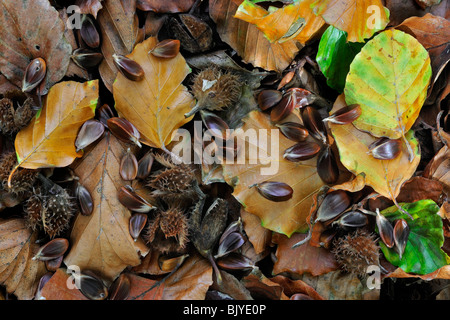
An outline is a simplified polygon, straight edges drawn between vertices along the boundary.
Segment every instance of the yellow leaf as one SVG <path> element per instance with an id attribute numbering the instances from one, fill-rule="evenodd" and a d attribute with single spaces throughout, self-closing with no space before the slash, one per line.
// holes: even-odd
<path id="1" fill-rule="evenodd" d="M 44 106 L 38 112 L 29 125 L 18 133 L 15 140 L 15 147 L 20 167 L 31 169 L 47 167 L 64 167 L 70 165 L 76 157 L 80 157 L 83 153 L 76 152 L 75 141 L 79 130 L 84 122 L 94 117 L 98 98 L 98 80 L 83 83 L 73 82 L 62 82 L 57 84 L 50 89 L 49 93 L 44 102 Z"/>
<path id="2" fill-rule="evenodd" d="M 143 143 L 155 148 L 165 148 L 171 141 L 172 133 L 192 118 L 185 119 L 184 114 L 190 111 L 195 102 L 193 97 L 182 83 L 186 77 L 191 71 L 181 54 L 171 59 L 158 58 L 148 52 L 156 46 L 157 38 L 151 37 L 135 47 L 132 53 L 126 56 L 141 65 L 145 73 L 144 79 L 138 82 L 129 80 L 119 73 L 113 85 L 113 92 L 117 110 L 120 116 L 125 118 L 133 124 L 140 132 Z"/>

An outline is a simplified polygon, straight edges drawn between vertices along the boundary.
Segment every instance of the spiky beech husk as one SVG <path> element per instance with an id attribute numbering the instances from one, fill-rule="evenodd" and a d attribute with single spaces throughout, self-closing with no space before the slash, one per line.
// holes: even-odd
<path id="1" fill-rule="evenodd" d="M 160 197 L 166 200 L 173 200 L 192 197 L 195 193 L 192 187 L 192 185 L 195 179 L 195 170 L 190 166 L 182 163 L 181 165 L 173 166 L 151 176 L 147 185 L 154 189 L 153 194 L 156 197 Z"/>
<path id="2" fill-rule="evenodd" d="M 14 113 L 13 103 L 10 99 L 6 98 L 4 98 L 0 100 L 0 130 L 3 134 L 7 135 L 11 134 L 15 132 Z"/>
<path id="3" fill-rule="evenodd" d="M 155 217 L 149 222 L 145 238 L 149 244 L 150 244 L 155 248 L 164 253 L 175 252 L 183 252 L 188 242 L 188 220 L 181 208 L 175 207 L 171 207 L 167 210 L 163 211 L 162 210 L 157 212 Z"/>
<path id="4" fill-rule="evenodd" d="M 41 190 L 39 187 L 36 193 L 27 200 L 24 206 L 24 210 L 26 214 L 27 225 L 33 230 L 43 229 L 46 234 L 53 238 L 63 233 L 69 226 L 71 220 L 77 209 L 73 196 L 72 198 L 65 189 L 58 187 L 60 188 L 53 188 L 43 194 L 42 195 Z"/>
<path id="5" fill-rule="evenodd" d="M 9 152 L 4 154 L 0 157 L 0 176 L 1 188 L 9 192 L 11 192 L 17 195 L 26 195 L 31 192 L 35 181 L 39 171 L 28 169 L 22 168 L 18 168 L 16 172 L 13 175 L 11 181 L 11 188 L 8 187 L 8 178 L 10 174 L 13 169 L 17 164 L 17 155 L 13 152 Z"/>
<path id="6" fill-rule="evenodd" d="M 22 105 L 18 105 L 17 109 L 14 108 L 14 104 L 12 100 L 8 98 L 4 98 L 0 100 L 0 132 L 6 135 L 12 135 L 16 133 L 26 126 L 30 121 L 34 115 L 32 108 L 33 104 L 33 98 L 27 98 Z"/>
<path id="7" fill-rule="evenodd" d="M 347 272 L 356 274 L 363 278 L 367 276 L 367 268 L 372 265 L 379 265 L 379 247 L 377 243 L 375 234 L 367 232 L 366 230 L 358 229 L 357 230 L 340 238 L 334 239 L 332 252 L 341 268 Z"/>
<path id="8" fill-rule="evenodd" d="M 197 104 L 203 109 L 204 108 L 211 110 L 220 110 L 232 106 L 239 100 L 241 93 L 242 82 L 238 76 L 230 72 L 222 72 L 219 68 L 212 67 L 203 70 L 195 76 L 192 87 L 192 92 L 197 100 Z"/>

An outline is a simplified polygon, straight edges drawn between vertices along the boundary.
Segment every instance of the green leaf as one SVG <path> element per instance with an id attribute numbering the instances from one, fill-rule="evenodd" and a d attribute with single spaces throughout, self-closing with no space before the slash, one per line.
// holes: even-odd
<path id="1" fill-rule="evenodd" d="M 359 53 L 364 45 L 364 43 L 357 43 L 347 42 L 347 33 L 332 26 L 329 26 L 322 36 L 320 41 L 316 59 L 322 72 L 327 79 L 327 84 L 332 88 L 340 92 L 341 93 L 344 89 L 346 78 L 350 68 L 350 65 L 357 53 Z"/>
<path id="2" fill-rule="evenodd" d="M 410 213 L 415 220 L 411 220 L 406 214 L 404 214 L 395 206 L 386 209 L 381 212 L 389 221 L 393 222 L 398 219 L 405 219 L 410 227 L 410 233 L 401 261 L 395 248 L 388 248 L 380 241 L 381 250 L 388 261 L 408 273 L 421 274 L 429 274 L 446 265 L 447 265 L 447 255 L 441 248 L 444 242 L 442 218 L 438 215 L 439 208 L 435 202 L 431 200 L 421 200 L 416 202 L 407 204 L 401 203 L 402 208 Z"/>
<path id="3" fill-rule="evenodd" d="M 386 30 L 370 40 L 356 56 L 351 64 L 347 78 L 344 92 L 347 105 L 360 104 L 362 111 L 361 116 L 352 123 L 359 129 L 369 132 L 378 138 L 384 136 L 392 139 L 405 138 L 405 134 L 410 130 L 418 116 L 426 97 L 431 75 L 430 59 L 427 51 L 415 38 L 401 31 L 395 30 Z"/>

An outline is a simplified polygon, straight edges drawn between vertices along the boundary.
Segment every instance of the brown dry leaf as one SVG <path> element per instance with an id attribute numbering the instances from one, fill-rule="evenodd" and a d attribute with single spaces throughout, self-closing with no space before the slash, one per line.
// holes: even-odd
<path id="1" fill-rule="evenodd" d="M 431 273 L 424 275 L 418 275 L 404 272 L 401 268 L 397 268 L 394 272 L 390 273 L 387 277 L 392 278 L 419 278 L 428 281 L 435 279 L 450 279 L 450 265 L 446 265 Z"/>
<path id="2" fill-rule="evenodd" d="M 222 281 L 219 285 L 216 280 L 210 288 L 210 290 L 216 290 L 220 292 L 228 295 L 236 300 L 254 300 L 250 293 L 240 281 L 233 275 L 221 269 L 220 271 L 222 277 Z"/>
<path id="3" fill-rule="evenodd" d="M 249 292 L 255 300 L 288 300 L 289 298 L 285 295 L 283 291 L 283 287 L 279 284 L 273 281 L 265 276 L 260 272 L 255 271 L 250 274 L 244 277 L 241 281 Z"/>
<path id="4" fill-rule="evenodd" d="M 39 247 L 35 242 L 37 239 L 37 234 L 30 231 L 27 227 L 24 219 L 12 219 L 6 220 L 0 219 L 0 284 L 5 287 L 7 292 L 14 295 L 21 300 L 31 300 L 34 296 L 40 277 L 47 272 L 44 263 L 38 260 L 32 260 L 36 253 Z"/>
<path id="5" fill-rule="evenodd" d="M 256 254 L 262 253 L 269 245 L 271 241 L 272 233 L 271 231 L 265 228 L 261 224 L 261 219 L 257 216 L 248 212 L 241 208 L 241 216 L 243 224 L 244 229 L 249 240 L 253 247 Z"/>
<path id="6" fill-rule="evenodd" d="M 20 131 L 17 135 L 15 141 L 15 145 L 19 166 L 24 168 L 33 169 L 48 167 L 64 167 L 70 165 L 75 158 L 82 156 L 82 152 L 76 152 L 75 142 L 79 130 L 84 122 L 94 117 L 98 99 L 98 79 L 84 83 L 80 83 L 71 81 L 58 83 L 51 88 L 43 103 L 43 106 L 32 120 L 29 125 Z"/>
<path id="7" fill-rule="evenodd" d="M 294 40 L 289 41 L 282 43 L 271 43 L 265 38 L 264 33 L 260 31 L 253 25 L 239 19 L 232 17 L 243 0 L 209 0 L 210 15 L 217 26 L 217 30 L 222 40 L 231 46 L 245 62 L 250 63 L 257 67 L 260 67 L 266 70 L 274 70 L 280 72 L 284 70 L 292 61 L 301 48 L 301 44 Z"/>
<path id="8" fill-rule="evenodd" d="M 69 289 L 67 285 L 70 275 L 65 272 L 65 269 L 59 268 L 53 275 L 44 286 L 41 291 L 41 295 L 42 299 L 49 300 L 88 300 L 77 288 Z"/>
<path id="9" fill-rule="evenodd" d="M 338 269 L 338 265 L 333 255 L 328 249 L 310 246 L 308 242 L 292 249 L 292 246 L 305 238 L 306 234 L 295 234 L 290 239 L 283 235 L 274 232 L 272 240 L 278 247 L 276 253 L 277 260 L 274 265 L 273 270 L 273 274 L 277 274 L 286 273 L 292 275 L 300 275 L 306 273 L 316 276 L 324 274 Z"/>
<path id="10" fill-rule="evenodd" d="M 103 8 L 99 11 L 97 21 L 99 25 L 102 39 L 101 50 L 104 58 L 99 67 L 100 76 L 108 89 L 112 92 L 112 86 L 118 72 L 112 57 L 113 53 L 125 55 L 129 54 L 139 40 L 139 22 L 136 13 L 136 0 L 110 0 L 103 3 Z"/>
<path id="11" fill-rule="evenodd" d="M 69 65 L 65 77 L 73 77 L 75 76 L 85 80 L 89 80 L 89 75 L 87 71 L 79 66 L 71 59 L 70 60 Z M 71 46 L 74 52 L 78 47 L 77 42 L 75 38 L 74 30 L 69 29 L 67 24 L 65 24 L 64 36 Z M 68 17 L 66 8 L 59 10 L 59 15 L 63 21 L 67 21 Z"/>
<path id="12" fill-rule="evenodd" d="M 94 16 L 97 20 L 97 15 L 99 10 L 102 9 L 102 0 L 76 0 L 75 5 L 76 5 L 80 8 L 80 12 L 83 14 L 90 14 Z"/>
<path id="13" fill-rule="evenodd" d="M 194 255 L 187 258 L 178 270 L 166 278 L 160 281 L 151 280 L 133 275 L 130 275 L 132 289 L 128 300 L 204 300 L 207 290 L 212 284 L 212 268 L 209 262 L 198 255 Z"/>
<path id="14" fill-rule="evenodd" d="M 143 11 L 153 11 L 159 13 L 176 13 L 185 12 L 189 11 L 195 2 L 195 0 L 176 0 L 178 1 L 170 0 L 165 1 L 157 0 L 137 0 L 137 8 Z"/>
<path id="15" fill-rule="evenodd" d="M 31 60 L 39 57 L 45 60 L 47 68 L 47 72 L 44 81 L 45 85 L 40 95 L 45 95 L 51 87 L 63 78 L 69 65 L 72 48 L 65 38 L 64 35 L 65 24 L 60 18 L 57 10 L 51 6 L 48 0 L 21 1 L 13 0 L 5 0 L 0 3 L 0 24 L 2 28 L 0 35 L 0 72 L 11 82 L 18 87 L 22 87 L 22 80 L 26 69 Z"/>
<path id="16" fill-rule="evenodd" d="M 122 179 L 119 172 L 120 161 L 129 146 L 122 143 L 111 134 L 106 134 L 103 139 L 78 162 L 73 167 L 75 174 L 79 177 L 79 181 L 91 194 L 94 204 L 94 212 L 89 216 L 84 216 L 80 214 L 76 217 L 70 238 L 72 246 L 64 261 L 66 265 L 78 265 L 82 270 L 88 269 L 98 273 L 108 280 L 113 280 L 126 266 L 135 266 L 141 263 L 140 256 L 145 256 L 149 251 L 141 239 L 135 242 L 129 233 L 129 221 L 131 214 L 129 210 L 120 204 L 117 197 L 119 189 L 127 183 Z"/>
<path id="17" fill-rule="evenodd" d="M 212 274 L 213 272 L 211 264 L 207 260 L 196 254 L 187 258 L 180 268 L 166 279 L 164 291 L 162 297 L 163 300 L 204 300 L 207 291 L 213 282 L 213 278 Z"/>
<path id="18" fill-rule="evenodd" d="M 313 276 L 308 273 L 303 274 L 299 279 L 303 281 L 313 288 L 320 296 L 327 300 L 379 300 L 380 296 L 380 290 L 374 289 L 369 289 L 366 281 L 358 279 L 358 276 L 352 273 L 344 273 L 340 271 L 333 271 L 320 276 Z"/>
<path id="19" fill-rule="evenodd" d="M 171 141 L 173 132 L 184 124 L 193 118 L 185 119 L 184 114 L 191 110 L 191 107 L 195 104 L 195 100 L 182 83 L 186 77 L 191 71 L 181 54 L 171 59 L 158 58 L 148 52 L 156 46 L 157 42 L 156 37 L 151 37 L 137 45 L 131 54 L 127 56 L 138 63 L 144 69 L 145 77 L 141 82 L 131 81 L 119 73 L 113 85 L 113 91 L 117 113 L 132 123 L 139 131 L 141 135 L 141 142 L 152 147 L 165 148 Z"/>
<path id="20" fill-rule="evenodd" d="M 347 41 L 354 42 L 362 42 L 371 37 L 376 32 L 384 29 L 389 21 L 389 11 L 383 5 L 381 0 L 315 0 L 313 4 L 313 10 L 316 14 L 321 15 L 324 20 L 338 29 L 347 32 Z"/>
<path id="21" fill-rule="evenodd" d="M 366 185 L 371 186 L 375 191 L 384 196 L 393 200 L 397 197 L 403 184 L 413 176 L 420 161 L 420 152 L 418 148 L 418 142 L 414 137 L 413 132 L 409 131 L 406 136 L 414 152 L 414 157 L 411 163 L 409 160 L 409 153 L 404 141 L 401 142 L 401 152 L 397 158 L 390 160 L 379 160 L 366 153 L 370 144 L 377 139 L 368 133 L 358 130 L 353 124 L 339 125 L 330 123 L 330 128 L 334 137 L 339 150 L 341 163 L 350 171 L 354 174 L 364 176 Z M 343 93 L 337 99 L 331 112 L 332 113 L 346 105 Z"/>
<path id="22" fill-rule="evenodd" d="M 413 17 L 406 19 L 403 23 L 396 27 L 396 29 L 406 32 L 416 38 L 427 50 L 430 56 L 432 69 L 433 73 L 432 78 L 432 86 L 450 60 L 450 21 L 441 17 L 428 13 L 422 17 Z M 429 88 L 428 95 L 432 93 L 432 88 Z"/>
<path id="23" fill-rule="evenodd" d="M 305 44 L 321 35 L 321 31 L 324 31 L 325 21 L 314 13 L 310 6 L 316 0 L 301 0 L 270 11 L 268 11 L 260 6 L 248 0 L 244 0 L 236 12 L 234 17 L 255 25 L 258 29 L 264 33 L 267 38 L 271 43 L 276 42 L 282 43 L 291 40 L 296 40 L 305 46 Z"/>
<path id="24" fill-rule="evenodd" d="M 238 149 L 237 163 L 223 164 L 224 176 L 227 183 L 234 187 L 233 196 L 244 205 L 245 210 L 259 217 L 264 227 L 271 230 L 291 236 L 295 232 L 305 232 L 308 226 L 305 218 L 309 215 L 314 196 L 324 184 L 318 175 L 315 158 L 299 162 L 292 162 L 283 158 L 284 151 L 295 144 L 280 133 L 277 127 L 271 124 L 269 116 L 259 111 L 252 111 L 244 121 L 241 133 L 254 132 L 259 135 L 266 131 L 267 137 L 259 136 L 257 141 L 245 142 L 245 136 L 237 131 L 237 143 Z M 286 182 L 293 190 L 293 197 L 287 201 L 273 202 L 260 195 L 255 187 L 249 188 L 256 183 L 261 183 L 267 181 Z M 256 158 L 248 151 L 253 149 Z M 293 114 L 292 121 L 298 121 Z M 274 139 L 276 146 L 270 146 Z M 245 158 L 245 162 L 240 159 Z"/>
<path id="25" fill-rule="evenodd" d="M 0 73 L 0 94 L 2 94 L 13 91 L 20 90 L 17 86 L 13 85 L 4 75 Z"/>
<path id="26" fill-rule="evenodd" d="M 389 9 L 390 13 L 390 19 L 389 26 L 396 26 L 400 24 L 405 20 L 410 17 L 416 16 L 419 17 L 423 16 L 428 13 L 430 13 L 436 16 L 440 16 L 446 19 L 450 19 L 450 11 L 449 9 L 450 5 L 448 1 L 441 1 L 440 4 L 429 7 L 424 10 L 417 5 L 416 0 L 385 0 L 385 6 Z"/>
<path id="27" fill-rule="evenodd" d="M 306 295 L 315 300 L 324 300 L 313 288 L 301 280 L 293 280 L 289 278 L 284 276 L 279 275 L 270 279 L 274 282 L 282 286 L 285 294 L 290 297 L 295 294 L 301 293 Z"/>

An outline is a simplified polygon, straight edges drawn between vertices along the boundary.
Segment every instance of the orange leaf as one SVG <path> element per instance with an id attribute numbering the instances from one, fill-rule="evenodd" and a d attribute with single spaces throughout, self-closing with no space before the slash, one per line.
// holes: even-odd
<path id="1" fill-rule="evenodd" d="M 45 264 L 41 261 L 32 259 L 36 253 L 39 247 L 35 242 L 37 239 L 37 234 L 30 231 L 25 224 L 25 220 L 19 219 L 12 219 L 8 220 L 0 220 L 0 284 L 4 286 L 7 292 L 16 295 L 18 299 L 25 300 L 33 299 L 40 277 L 46 273 Z"/>
<path id="2" fill-rule="evenodd" d="M 305 234 L 296 234 L 290 239 L 280 234 L 276 233 L 273 236 L 273 242 L 279 245 L 278 246 L 276 253 L 277 260 L 273 269 L 273 274 L 279 274 L 285 272 L 294 275 L 294 274 L 299 275 L 306 273 L 316 276 L 324 274 L 338 269 L 338 265 L 333 255 L 328 249 L 310 246 L 308 242 L 299 246 L 296 248 L 292 248 L 292 246 L 305 238 Z"/>
<path id="3" fill-rule="evenodd" d="M 69 289 L 67 285 L 70 275 L 65 272 L 64 269 L 58 269 L 48 281 L 44 286 L 41 291 L 41 297 L 46 300 L 88 300 L 77 288 Z"/>
<path id="4" fill-rule="evenodd" d="M 237 155 L 238 163 L 229 164 L 225 162 L 223 166 L 223 172 L 226 182 L 234 187 L 233 194 L 237 200 L 243 204 L 246 211 L 260 217 L 263 227 L 290 236 L 295 232 L 305 232 L 308 228 L 306 219 L 310 212 L 314 196 L 324 185 L 317 172 L 316 158 L 298 162 L 292 162 L 283 158 L 284 151 L 296 143 L 284 137 L 270 121 L 269 116 L 259 111 L 252 111 L 244 121 L 241 133 L 236 135 L 238 148 L 241 148 Z M 293 190 L 292 198 L 286 201 L 274 202 L 262 196 L 253 185 L 267 181 L 283 182 L 289 185 Z M 245 133 L 256 132 L 257 139 L 246 142 Z M 300 121 L 293 113 L 292 120 L 285 121 Z M 276 142 L 271 151 L 271 142 Z M 249 150 L 254 149 L 254 156 Z M 308 141 L 314 141 L 311 136 Z M 265 132 L 267 137 L 261 136 Z"/>
<path id="5" fill-rule="evenodd" d="M 15 140 L 15 147 L 20 167 L 31 169 L 35 169 L 45 167 L 64 167 L 70 165 L 76 157 L 80 157 L 83 153 L 76 153 L 75 142 L 79 130 L 84 122 L 94 117 L 98 96 L 98 80 L 83 83 L 71 82 L 62 82 L 57 84 L 51 88 L 42 108 L 38 112 L 29 125 L 18 133 Z"/>
<path id="6" fill-rule="evenodd" d="M 355 42 L 363 42 L 370 37 L 376 32 L 384 29 L 389 21 L 389 10 L 384 7 L 381 0 L 317 0 L 311 5 L 315 13 L 321 16 L 327 23 L 332 25 L 340 30 L 347 32 L 348 36 L 346 41 Z"/>
<path id="7" fill-rule="evenodd" d="M 325 21 L 320 16 L 316 16 L 310 7 L 313 0 L 300 0 L 276 10 L 268 11 L 257 4 L 252 3 L 248 0 L 245 0 L 239 7 L 234 17 L 253 24 L 264 33 L 266 37 L 271 43 L 276 42 L 282 43 L 291 40 L 296 40 L 304 45 L 309 41 L 320 35 L 321 31 L 325 25 Z"/>
<path id="8" fill-rule="evenodd" d="M 230 45 L 244 61 L 267 70 L 283 71 L 292 61 L 301 48 L 301 44 L 294 40 L 283 42 L 285 43 L 270 43 L 261 31 L 251 24 L 242 20 L 232 17 L 243 0 L 209 0 L 210 15 L 217 26 L 217 30 L 222 40 Z"/>
<path id="9" fill-rule="evenodd" d="M 144 79 L 138 82 L 129 80 L 119 72 L 113 86 L 113 91 L 118 113 L 132 123 L 141 133 L 143 143 L 156 148 L 164 148 L 170 143 L 173 132 L 192 118 L 185 119 L 184 114 L 191 110 L 194 103 L 194 98 L 182 84 L 186 76 L 190 73 L 190 69 L 181 54 L 171 59 L 158 58 L 148 52 L 156 46 L 157 42 L 156 37 L 151 37 L 136 46 L 131 54 L 127 56 L 138 63 L 143 69 L 145 73 Z"/>
<path id="10" fill-rule="evenodd" d="M 120 204 L 117 197 L 119 189 L 127 184 L 119 175 L 120 160 L 126 152 L 127 147 L 117 140 L 113 135 L 108 134 L 74 166 L 75 173 L 79 178 L 79 182 L 88 189 L 93 199 L 94 205 L 94 212 L 89 216 L 77 215 L 70 238 L 72 246 L 64 261 L 66 265 L 78 265 L 81 270 L 89 269 L 111 281 L 126 267 L 140 264 L 140 255 L 146 256 L 148 249 L 140 239 L 136 243 L 129 233 L 129 220 L 131 216 L 130 211 Z"/>

